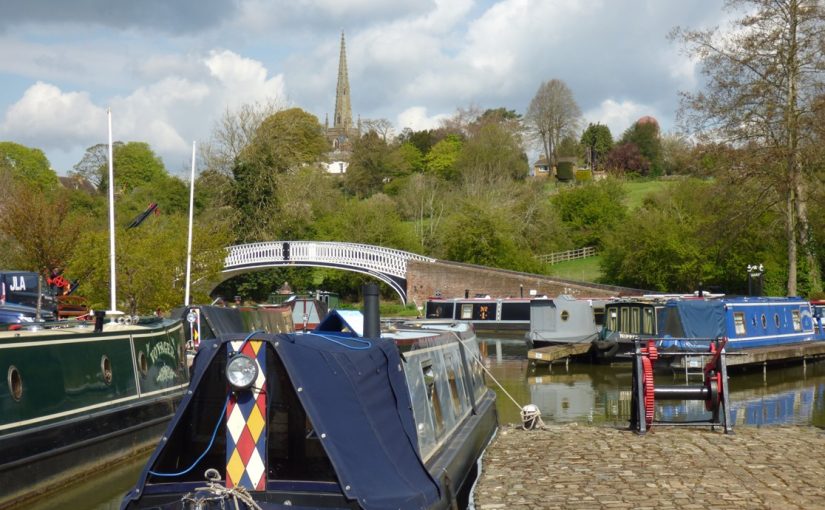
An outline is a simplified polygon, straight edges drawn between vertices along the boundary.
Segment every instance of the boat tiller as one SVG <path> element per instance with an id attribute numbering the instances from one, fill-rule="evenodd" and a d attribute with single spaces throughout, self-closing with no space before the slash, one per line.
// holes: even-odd
<path id="1" fill-rule="evenodd" d="M 703 371 L 703 381 L 702 385 L 658 386 L 654 384 L 654 364 L 660 357 L 685 356 L 695 356 L 696 352 L 678 351 L 661 351 L 657 348 L 654 340 L 648 340 L 644 345 L 636 339 L 633 360 L 632 393 L 630 428 L 642 435 L 650 430 L 654 422 L 655 402 L 659 400 L 687 400 L 704 401 L 706 410 L 711 413 L 711 418 L 707 420 L 678 422 L 655 420 L 656 425 L 680 426 L 695 425 L 722 426 L 725 433 L 732 433 L 728 403 L 728 384 L 724 349 L 727 339 L 709 340 L 710 361 L 705 364 Z"/>

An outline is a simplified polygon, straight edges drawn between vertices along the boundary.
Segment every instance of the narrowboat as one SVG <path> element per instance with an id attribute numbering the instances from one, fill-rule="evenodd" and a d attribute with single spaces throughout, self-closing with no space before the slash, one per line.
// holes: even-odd
<path id="1" fill-rule="evenodd" d="M 821 327 L 821 318 L 815 315 L 811 303 L 799 297 L 739 297 L 716 300 L 682 301 L 670 301 L 661 308 L 659 322 L 660 344 L 664 347 L 675 345 L 688 349 L 700 349 L 700 345 L 692 343 L 690 339 L 727 338 L 726 350 L 732 351 L 802 343 L 825 340 L 825 335 Z"/>
<path id="2" fill-rule="evenodd" d="M 494 392 L 486 388 L 477 340 L 470 324 L 426 323 L 396 324 L 390 331 L 380 331 L 376 287 L 373 306 L 368 293 L 364 317 L 357 311 L 333 311 L 315 330 L 303 333 L 230 335 L 200 342 L 190 387 L 173 420 L 133 488 L 122 501 L 121 509 L 318 508 L 407 509 L 464 507 L 476 477 L 479 458 L 497 428 Z"/>
<path id="3" fill-rule="evenodd" d="M 709 299 L 627 300 L 607 304 L 605 308 L 605 325 L 599 338 L 595 343 L 600 356 L 605 358 L 632 351 L 635 339 L 653 338 L 658 340 L 659 347 L 684 350 L 703 351 L 708 349 L 707 339 L 727 338 L 726 350 L 730 351 L 765 348 L 825 340 L 821 314 L 816 313 L 810 302 L 798 297 L 726 297 Z"/>
<path id="4" fill-rule="evenodd" d="M 135 319 L 122 317 L 118 322 L 105 322 L 101 312 L 95 322 L 73 321 L 15 324 L 13 330 L 0 331 L 0 371 L 6 376 L 0 378 L 0 508 L 53 490 L 106 465 L 152 447 L 168 424 L 189 380 L 185 362 L 183 327 L 180 321 L 159 318 Z"/>
<path id="5" fill-rule="evenodd" d="M 560 295 L 554 298 L 538 298 L 530 300 L 530 323 L 527 335 L 528 342 L 535 347 L 542 347 L 550 345 L 577 343 L 591 343 L 597 339 L 604 320 L 604 314 L 605 306 L 610 300 L 606 298 L 590 299 L 580 299 L 567 295 Z"/>
<path id="6" fill-rule="evenodd" d="M 472 324 L 477 331 L 489 331 L 528 330 L 530 323 L 530 298 L 492 298 L 488 296 L 470 298 L 430 298 L 425 302 L 424 317 L 428 319 L 448 319 L 466 321 Z"/>

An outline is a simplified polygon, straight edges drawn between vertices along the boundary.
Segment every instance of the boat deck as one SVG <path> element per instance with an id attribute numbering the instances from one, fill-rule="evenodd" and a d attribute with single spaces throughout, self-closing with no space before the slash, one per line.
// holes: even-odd
<path id="1" fill-rule="evenodd" d="M 547 363 L 575 356 L 579 356 L 587 353 L 592 346 L 592 342 L 582 342 L 576 343 L 554 345 L 528 350 L 527 358 L 538 362 Z"/>

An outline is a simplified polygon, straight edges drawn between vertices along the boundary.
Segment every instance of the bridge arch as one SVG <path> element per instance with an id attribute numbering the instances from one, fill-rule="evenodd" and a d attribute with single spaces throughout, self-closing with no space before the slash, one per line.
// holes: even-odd
<path id="1" fill-rule="evenodd" d="M 284 266 L 333 268 L 367 274 L 389 285 L 399 296 L 405 305 L 407 301 L 407 265 L 408 261 L 435 262 L 435 259 L 405 251 L 364 244 L 337 242 L 299 241 L 271 241 L 229 246 L 222 273 L 224 279 L 256 269 Z"/>

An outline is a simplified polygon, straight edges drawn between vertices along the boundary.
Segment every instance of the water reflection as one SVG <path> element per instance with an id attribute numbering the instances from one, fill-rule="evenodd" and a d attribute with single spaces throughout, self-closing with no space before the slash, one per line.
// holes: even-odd
<path id="1" fill-rule="evenodd" d="M 545 423 L 579 422 L 623 427 L 628 425 L 631 409 L 631 364 L 625 361 L 609 365 L 580 362 L 558 363 L 552 366 L 531 364 L 526 358 L 526 345 L 519 339 L 482 335 L 487 348 L 486 367 L 519 404 L 535 403 L 541 410 Z M 825 426 L 825 362 L 809 363 L 805 366 L 798 364 L 786 367 L 769 368 L 764 377 L 761 367 L 745 371 L 738 370 L 730 374 L 731 421 L 736 426 L 761 426 L 787 424 Z M 670 421 L 706 420 L 710 418 L 701 401 L 656 402 L 656 419 Z M 500 394 L 497 403 L 501 423 L 520 423 L 520 408 L 491 382 L 487 382 Z M 657 384 L 686 385 L 684 374 L 657 375 Z M 690 385 L 700 384 L 695 378 L 691 378 Z"/>

